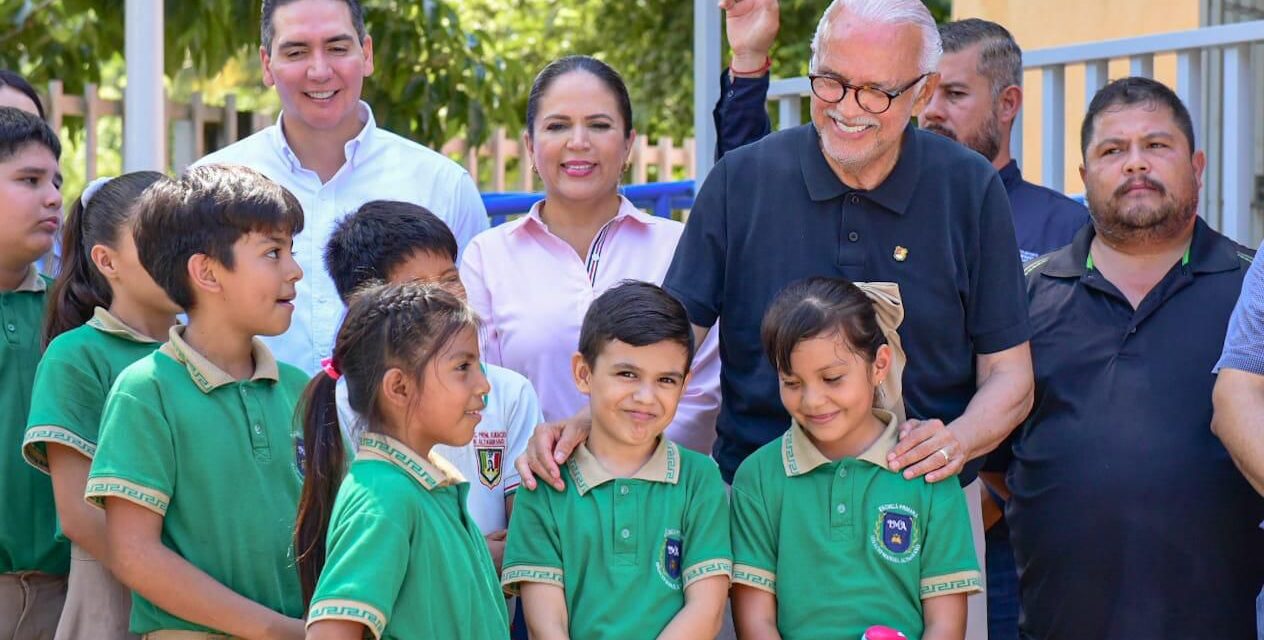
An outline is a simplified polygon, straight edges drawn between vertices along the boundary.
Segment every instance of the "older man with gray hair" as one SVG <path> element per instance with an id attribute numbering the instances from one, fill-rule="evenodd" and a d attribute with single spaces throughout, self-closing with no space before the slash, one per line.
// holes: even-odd
<path id="1" fill-rule="evenodd" d="M 908 420 L 886 464 L 891 470 L 935 482 L 956 478 L 969 485 L 975 479 L 979 458 L 1000 443 L 1030 410 L 1033 368 L 1027 343 L 1030 333 L 1008 197 L 997 172 L 983 157 L 943 137 L 916 129 L 910 122 L 927 105 L 940 81 L 936 71 L 942 47 L 935 21 L 919 0 L 835 0 L 824 14 L 813 41 L 811 69 L 811 124 L 780 132 L 725 154 L 702 186 L 664 285 L 685 304 L 698 333 L 720 321 L 723 399 L 715 455 L 727 479 L 753 450 L 783 434 L 791 421 L 780 402 L 778 377 L 759 350 L 759 323 L 773 296 L 791 281 L 818 275 L 898 283 L 906 313 L 898 332 L 910 359 L 903 379 Z M 854 532 L 872 530 L 877 514 L 863 513 L 842 501 L 820 507 L 838 511 Z M 846 601 L 842 593 L 828 593 L 833 581 L 823 579 L 820 601 Z"/>

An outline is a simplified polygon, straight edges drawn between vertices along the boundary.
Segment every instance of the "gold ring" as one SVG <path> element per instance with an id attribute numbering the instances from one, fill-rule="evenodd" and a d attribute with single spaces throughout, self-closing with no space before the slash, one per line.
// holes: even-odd
<path id="1" fill-rule="evenodd" d="M 947 450 L 946 446 L 945 448 L 938 449 L 938 453 L 942 455 L 945 461 L 945 466 L 951 462 L 951 457 Z"/>

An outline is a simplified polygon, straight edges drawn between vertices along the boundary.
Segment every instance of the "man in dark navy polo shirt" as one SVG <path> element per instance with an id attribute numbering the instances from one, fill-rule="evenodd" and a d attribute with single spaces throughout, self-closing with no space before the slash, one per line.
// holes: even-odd
<path id="1" fill-rule="evenodd" d="M 1094 97 L 1082 128 L 1083 175 L 1093 220 L 1069 246 L 1031 262 L 1027 269 L 1037 387 L 1034 410 L 1015 438 L 1008 480 L 1014 495 L 1006 508 L 1020 572 L 1023 601 L 1022 637 L 1046 639 L 1121 638 L 1125 639 L 1254 638 L 1254 597 L 1264 579 L 1264 541 L 1256 525 L 1264 515 L 1264 502 L 1238 472 L 1221 442 L 1211 433 L 1213 371 L 1252 253 L 1211 229 L 1196 213 L 1205 156 L 1195 148 L 1189 113 L 1171 90 L 1147 78 L 1128 78 L 1110 83 Z"/>
<path id="2" fill-rule="evenodd" d="M 940 63 L 941 83 L 918 122 L 923 128 L 959 141 L 987 158 L 1000 173 L 1010 199 L 1021 260 L 1026 261 L 1068 244 L 1076 232 L 1088 222 L 1088 211 L 1084 206 L 1060 193 L 1025 181 L 1010 151 L 1010 134 L 1022 105 L 1022 53 L 1011 34 L 999 24 L 979 19 L 968 19 L 943 24 L 939 30 L 944 43 L 944 55 Z"/>
<path id="3" fill-rule="evenodd" d="M 1027 412 L 1029 384 L 1028 326 L 1007 199 L 999 177 L 983 158 L 949 141 L 906 124 L 934 92 L 938 34 L 924 4 L 911 0 L 899 9 L 925 20 L 871 18 L 847 6 L 869 2 L 840 0 L 832 4 L 813 44 L 812 124 L 776 133 L 725 155 L 702 186 L 664 286 L 682 300 L 698 328 L 720 321 L 723 399 L 715 454 L 726 477 L 755 449 L 783 433 L 790 422 L 779 400 L 777 378 L 759 348 L 759 324 L 770 299 L 789 282 L 813 275 L 841 276 L 856 281 L 898 282 L 907 314 L 899 332 L 910 358 L 904 379 L 905 401 L 915 428 L 897 447 L 898 467 L 935 482 L 956 474 L 971 460 L 997 445 Z M 973 464 L 962 479 L 973 479 Z"/>

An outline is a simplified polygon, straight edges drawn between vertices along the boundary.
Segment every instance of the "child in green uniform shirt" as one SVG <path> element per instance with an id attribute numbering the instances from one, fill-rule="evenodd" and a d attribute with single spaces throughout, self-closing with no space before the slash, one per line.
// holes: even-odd
<path id="1" fill-rule="evenodd" d="M 354 296 L 336 339 L 333 355 L 310 385 L 304 410 L 305 480 L 296 537 L 305 599 L 310 600 L 308 638 L 359 640 L 368 632 L 377 639 L 461 638 L 471 640 L 502 640 L 508 636 L 508 613 L 482 533 L 465 507 L 470 485 L 455 467 L 431 449 L 440 444 L 459 448 L 472 439 L 490 386 L 479 364 L 477 319 L 465 303 L 436 284 L 402 283 L 367 289 Z M 335 389 L 338 378 L 346 380 L 350 407 L 367 420 L 355 459 L 344 476 L 348 445 L 336 417 Z"/>
<path id="2" fill-rule="evenodd" d="M 98 559 L 106 558 L 105 516 L 83 499 L 106 396 L 120 371 L 157 348 L 180 312 L 139 263 L 132 234 L 136 199 L 152 183 L 166 178 L 159 172 L 136 172 L 89 183 L 66 219 L 62 242 L 61 271 L 52 288 L 43 336 L 47 347 L 37 370 L 22 454 L 31 465 L 52 477 L 60 538 L 71 540 L 72 563 L 67 598 L 58 627 L 58 637 L 117 639 L 132 637 L 127 633 L 131 594 Z"/>
<path id="3" fill-rule="evenodd" d="M 303 228 L 303 212 L 295 196 L 248 168 L 211 165 L 190 170 L 182 179 L 154 183 L 139 199 L 135 239 L 140 261 L 174 303 L 187 310 L 188 327 L 172 327 L 165 345 L 123 370 L 107 399 L 85 494 L 91 502 L 105 507 L 109 560 L 114 574 L 134 592 L 130 627 L 132 632 L 193 631 L 248 638 L 302 638 L 302 605 L 291 540 L 301 482 L 295 454 L 293 414 L 308 377 L 297 368 L 277 362 L 257 336 L 282 334 L 289 326 L 296 283 L 303 274 L 291 255 L 293 236 Z"/>
<path id="4" fill-rule="evenodd" d="M 591 304 L 582 323 L 579 351 L 573 358 L 573 375 L 578 388 L 589 397 L 593 428 L 586 444 L 579 447 L 562 471 L 565 491 L 519 491 L 508 538 L 502 581 L 507 588 L 520 590 L 527 624 L 533 638 L 635 639 L 652 638 L 713 638 L 719 631 L 732 568 L 726 490 L 714 461 L 661 438 L 687 385 L 694 345 L 692 331 L 683 306 L 659 287 L 644 282 L 626 282 L 606 291 Z"/>
<path id="5" fill-rule="evenodd" d="M 856 285 L 833 278 L 814 278 L 794 284 L 779 294 L 763 318 L 762 343 L 779 377 L 782 402 L 794 420 L 786 434 L 754 452 L 739 468 L 732 483 L 734 566 L 733 610 L 737 628 L 744 638 L 859 638 L 868 626 L 885 625 L 922 640 L 962 639 L 965 634 L 966 594 L 981 588 L 964 495 L 956 481 L 929 484 L 922 478 L 908 480 L 886 467 L 886 455 L 898 439 L 898 422 L 891 412 L 875 408 L 877 391 L 893 368 L 892 351 L 880 325 L 873 300 Z"/>
<path id="6" fill-rule="evenodd" d="M 0 564 L 0 638 L 28 639 L 52 637 L 64 601 L 70 549 L 64 540 L 55 539 L 56 518 L 51 481 L 23 461 L 19 446 L 26 423 L 34 377 L 41 350 L 40 327 L 44 315 L 47 280 L 38 273 L 33 263 L 51 249 L 61 216 L 61 176 L 58 163 L 61 148 L 55 134 L 40 118 L 14 108 L 0 107 L 0 335 L 0 442 L 6 443 L 0 454 Z"/>

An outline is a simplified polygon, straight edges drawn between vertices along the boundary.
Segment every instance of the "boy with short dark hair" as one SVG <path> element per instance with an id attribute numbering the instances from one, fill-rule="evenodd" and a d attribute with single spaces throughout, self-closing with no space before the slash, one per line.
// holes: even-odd
<path id="1" fill-rule="evenodd" d="M 187 311 L 188 325 L 174 327 L 162 348 L 122 371 L 107 401 L 85 496 L 105 510 L 115 575 L 134 591 L 131 630 L 138 634 L 171 631 L 206 632 L 253 638 L 303 638 L 303 606 L 292 550 L 292 537 L 301 483 L 295 452 L 293 414 L 308 378 L 301 370 L 276 361 L 257 336 L 277 335 L 289 328 L 295 284 L 303 274 L 291 255 L 292 238 L 303 226 L 302 208 L 289 192 L 249 168 L 210 165 L 193 169 L 182 179 L 154 185 L 139 201 L 135 237 L 139 260 L 170 298 Z"/>
<path id="2" fill-rule="evenodd" d="M 0 637 L 20 640 L 53 637 L 66 594 L 66 577 L 69 567 L 69 548 L 65 541 L 55 539 L 56 515 L 50 478 L 24 463 L 20 446 L 30 404 L 34 376 L 41 353 L 41 332 L 48 279 L 38 273 L 33 263 L 50 250 L 61 219 L 61 175 L 58 166 L 61 148 L 55 133 L 39 117 L 10 107 L 0 107 L 0 334 L 0 442 L 10 443 L 0 451 L 0 513 L 5 514 L 0 520 Z"/>
<path id="3" fill-rule="evenodd" d="M 714 637 L 719 632 L 732 570 L 726 490 L 714 461 L 661 437 L 673 417 L 688 379 L 694 346 L 690 323 L 681 304 L 655 284 L 628 281 L 606 291 L 591 304 L 583 321 L 578 352 L 572 357 L 575 385 L 590 398 L 592 433 L 561 470 L 567 490 L 519 492 L 501 582 L 510 590 L 520 589 L 528 628 L 536 638 L 693 638 Z"/>
<path id="4" fill-rule="evenodd" d="M 465 293 L 456 267 L 457 241 L 445 222 L 421 206 L 399 201 L 370 201 L 337 224 L 324 253 L 325 266 L 345 303 L 359 290 L 374 283 L 415 281 L 439 284 L 464 301 Z M 520 483 L 514 461 L 524 450 L 533 428 L 544 421 L 535 391 L 527 379 L 515 371 L 483 363 L 491 388 L 472 441 L 464 447 L 435 446 L 435 450 L 458 468 L 465 477 L 473 479 L 466 506 L 485 537 L 498 570 L 503 556 L 505 535 L 516 491 Z M 336 392 L 340 422 L 352 443 L 358 442 L 361 421 L 348 404 L 346 382 L 340 379 Z"/>

